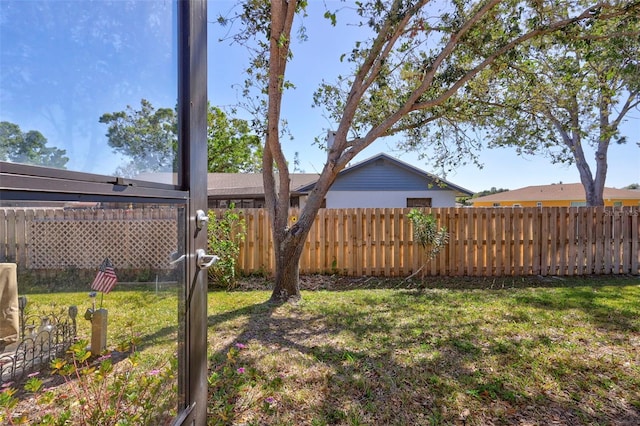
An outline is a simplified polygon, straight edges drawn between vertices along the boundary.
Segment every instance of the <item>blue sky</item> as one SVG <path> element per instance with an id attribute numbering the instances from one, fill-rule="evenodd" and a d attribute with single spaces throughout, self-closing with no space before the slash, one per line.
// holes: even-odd
<path id="1" fill-rule="evenodd" d="M 104 113 L 124 110 L 127 105 L 139 107 L 141 98 L 147 98 L 155 107 L 174 107 L 177 99 L 177 71 L 176 62 L 174 5 L 170 2 L 93 1 L 19 1 L 1 0 L 0 5 L 0 120 L 18 124 L 23 132 L 38 130 L 47 138 L 49 145 L 67 150 L 70 160 L 66 167 L 71 170 L 111 175 L 124 158 L 113 153 L 106 140 L 107 126 L 98 122 L 99 117 Z"/>
<path id="2" fill-rule="evenodd" d="M 103 113 L 123 110 L 128 105 L 138 107 L 141 98 L 147 98 L 155 107 L 174 107 L 176 100 L 176 70 L 174 5 L 170 2 L 93 1 L 19 1 L 1 0 L 0 5 L 0 120 L 17 123 L 24 132 L 33 129 L 41 131 L 52 146 L 66 149 L 70 155 L 69 169 L 110 175 L 125 160 L 107 147 L 105 134 L 108 128 L 97 120 Z M 337 75 L 347 71 L 339 61 L 340 54 L 351 50 L 354 40 L 365 38 L 362 31 L 339 20 L 336 29 L 323 17 L 322 1 L 311 0 L 309 15 L 304 21 L 309 40 L 294 48 L 294 59 L 289 68 L 289 78 L 298 88 L 285 93 L 283 111 L 295 140 L 283 140 L 285 152 L 292 164 L 294 151 L 300 153 L 300 168 L 307 172 L 320 172 L 326 155 L 312 141 L 334 125 L 324 118 L 321 110 L 312 108 L 312 94 L 322 79 L 333 81 Z M 474 166 L 461 167 L 446 176 L 448 180 L 473 191 L 502 187 L 513 189 L 529 185 L 579 181 L 576 168 L 552 164 L 545 158 L 518 157 L 512 149 L 480 152 L 480 159 L 486 166 L 481 170 Z M 243 72 L 248 63 L 246 48 L 219 40 L 238 28 L 224 29 L 213 23 L 209 25 L 209 63 L 208 96 L 213 105 L 229 107 L 238 103 L 238 91 L 234 87 L 243 83 Z M 610 147 L 607 186 L 620 187 L 640 181 L 640 150 L 635 143 L 640 139 L 640 113 L 634 110 L 624 128 L 631 144 Z M 361 161 L 380 152 L 386 152 L 423 170 L 440 174 L 416 155 L 396 151 L 394 140 L 379 140 L 359 155 L 354 161 Z M 208 3 L 211 22 L 220 13 L 226 14 L 235 2 L 227 0 L 215 0 Z M 328 0 L 328 6 L 334 8 L 343 3 Z"/>
<path id="3" fill-rule="evenodd" d="M 357 28 L 345 25 L 338 14 L 338 26 L 333 28 L 323 16 L 323 1 L 311 0 L 308 17 L 304 21 L 308 37 L 307 41 L 294 47 L 294 58 L 288 69 L 288 77 L 298 87 L 284 95 L 283 113 L 296 140 L 282 142 L 288 158 L 292 161 L 294 152 L 299 152 L 301 168 L 308 172 L 321 171 L 325 154 L 311 142 L 315 137 L 324 135 L 332 124 L 323 118 L 321 110 L 311 108 L 313 92 L 323 78 L 332 82 L 337 75 L 347 71 L 339 60 L 340 55 L 351 50 L 356 39 L 362 39 L 365 33 Z M 530 185 L 580 182 L 576 166 L 552 165 L 546 157 L 519 157 L 513 149 L 503 149 L 485 150 L 480 153 L 480 161 L 485 164 L 482 170 L 472 165 L 461 167 L 445 176 L 450 181 L 473 191 L 479 191 L 493 187 L 501 187 L 512 189 Z M 209 25 L 209 99 L 213 104 L 226 105 L 236 103 L 238 94 L 232 86 L 243 83 L 242 73 L 247 64 L 246 49 L 227 41 L 216 41 L 238 29 Z M 607 186 L 622 187 L 635 182 L 640 182 L 640 148 L 634 143 L 640 141 L 640 114 L 637 110 L 628 116 L 628 122 L 624 128 L 630 142 L 625 145 L 612 145 L 609 150 L 609 164 Z M 354 161 L 361 161 L 380 152 L 386 152 L 421 169 L 438 174 L 425 160 L 419 160 L 417 154 L 396 151 L 395 140 L 381 139 L 359 154 Z M 235 2 L 229 1 L 209 1 L 209 18 L 213 22 L 218 14 L 227 14 Z M 329 8 L 338 8 L 341 3 L 334 1 L 328 1 Z"/>

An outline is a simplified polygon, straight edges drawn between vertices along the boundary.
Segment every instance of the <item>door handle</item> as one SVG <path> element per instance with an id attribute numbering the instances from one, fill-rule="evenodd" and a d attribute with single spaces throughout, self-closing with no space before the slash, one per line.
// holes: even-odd
<path id="1" fill-rule="evenodd" d="M 209 222 L 209 218 L 207 214 L 202 210 L 197 210 L 196 215 L 196 228 L 200 230 L 201 229 L 206 228 Z"/>
<path id="2" fill-rule="evenodd" d="M 201 269 L 206 269 L 210 267 L 217 262 L 220 258 L 215 255 L 207 255 L 204 249 L 196 249 L 196 262 L 197 266 Z"/>

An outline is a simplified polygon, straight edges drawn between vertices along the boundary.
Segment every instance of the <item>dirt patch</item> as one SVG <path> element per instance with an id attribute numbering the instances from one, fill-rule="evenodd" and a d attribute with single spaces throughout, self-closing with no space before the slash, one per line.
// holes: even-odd
<path id="1" fill-rule="evenodd" d="M 407 289 L 426 288 L 433 289 L 437 288 L 450 289 L 497 289 L 543 287 L 565 287 L 640 284 L 640 276 L 626 275 L 599 275 L 563 277 L 553 276 L 543 276 L 473 277 L 466 276 L 454 277 L 426 277 L 422 280 L 418 278 L 407 279 L 396 277 L 353 276 L 323 275 L 300 275 L 300 290 L 313 291 L 323 290 L 342 291 L 358 289 Z M 271 290 L 273 286 L 273 280 L 260 276 L 249 276 L 240 278 L 239 284 L 235 291 Z"/>

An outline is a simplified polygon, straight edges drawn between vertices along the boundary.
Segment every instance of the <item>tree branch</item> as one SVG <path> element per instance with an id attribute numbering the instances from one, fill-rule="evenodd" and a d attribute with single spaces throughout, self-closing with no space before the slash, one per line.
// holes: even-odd
<path id="1" fill-rule="evenodd" d="M 440 104 L 457 92 L 460 88 L 498 58 L 515 47 L 535 37 L 552 32 L 582 20 L 592 17 L 592 7 L 573 18 L 566 19 L 559 21 L 544 28 L 533 30 L 513 40 L 506 44 L 489 56 L 466 74 L 455 83 L 451 87 L 436 98 L 427 102 L 415 103 L 411 109 L 416 110 L 430 108 Z"/>
<path id="2" fill-rule="evenodd" d="M 616 118 L 612 124 L 616 128 L 619 126 L 622 120 L 627 113 L 632 109 L 640 105 L 639 91 L 632 91 L 627 98 L 621 110 Z"/>
<path id="3" fill-rule="evenodd" d="M 268 86 L 267 127 L 265 146 L 263 153 L 263 176 L 266 206 L 271 214 L 271 219 L 274 223 L 274 232 L 284 232 L 289 204 L 290 185 L 289 174 L 286 161 L 279 138 L 281 109 L 284 81 L 288 57 L 290 52 L 290 34 L 297 6 L 297 0 L 271 0 L 271 14 L 269 42 Z M 274 171 L 274 162 L 278 169 L 279 186 L 276 191 Z"/>
<path id="4" fill-rule="evenodd" d="M 364 95 L 368 89 L 378 77 L 384 61 L 390 54 L 395 44 L 402 34 L 404 29 L 410 20 L 429 0 L 423 0 L 411 8 L 405 15 L 402 20 L 395 25 L 395 30 L 392 31 L 394 24 L 389 17 L 385 20 L 384 26 L 380 29 L 366 58 L 356 75 L 346 102 L 345 106 L 335 138 L 335 143 L 333 148 L 334 154 L 330 153 L 330 157 L 339 167 L 344 167 L 359 151 L 355 152 L 352 146 L 346 156 L 342 158 L 344 151 L 347 147 L 346 138 L 357 109 Z M 402 0 L 395 0 L 390 11 L 390 15 L 399 10 L 402 4 Z"/>

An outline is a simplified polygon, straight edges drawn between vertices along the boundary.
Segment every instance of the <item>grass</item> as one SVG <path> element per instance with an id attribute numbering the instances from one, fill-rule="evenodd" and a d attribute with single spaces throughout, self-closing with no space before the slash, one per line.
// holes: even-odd
<path id="1" fill-rule="evenodd" d="M 87 424 L 113 425 L 118 424 L 165 424 L 174 417 L 177 406 L 177 378 L 175 374 L 177 341 L 177 288 L 155 292 L 143 287 L 122 287 L 105 296 L 102 307 L 108 310 L 107 352 L 100 354 L 87 353 L 86 349 L 91 339 L 91 323 L 84 318 L 84 312 L 94 304 L 87 291 L 73 291 L 54 293 L 39 293 L 36 288 L 25 292 L 27 297 L 27 315 L 38 316 L 44 314 L 65 312 L 71 304 L 78 306 L 77 329 L 78 342 L 72 346 L 65 360 L 56 360 L 36 371 L 20 383 L 3 383 L 0 395 L 0 424 L 36 424 L 40 425 Z M 96 308 L 100 308 L 100 296 L 97 297 Z"/>
<path id="2" fill-rule="evenodd" d="M 104 296 L 102 302 L 100 293 L 95 299 L 95 308 L 102 307 L 108 311 L 108 344 L 111 348 L 126 347 L 132 343 L 149 358 L 165 357 L 168 352 L 175 352 L 177 341 L 177 291 L 175 286 L 156 292 L 147 286 L 131 286 L 124 288 L 120 288 Z M 84 319 L 84 312 L 93 306 L 94 300 L 88 297 L 88 291 L 72 291 L 63 293 L 27 293 L 27 314 L 65 310 L 71 305 L 78 306 L 77 328 L 78 336 L 90 341 L 91 331 L 91 322 Z"/>
<path id="3" fill-rule="evenodd" d="M 209 425 L 320 425 L 551 424 L 628 425 L 640 423 L 640 284 L 638 277 L 573 280 L 557 281 L 558 287 L 528 287 L 491 290 L 472 288 L 374 289 L 303 291 L 303 301 L 296 305 L 272 305 L 265 302 L 271 294 L 267 291 L 210 292 L 209 298 L 209 340 L 210 362 L 208 418 Z M 155 361 L 175 352 L 176 334 L 176 291 L 156 293 L 140 289 L 117 290 L 105 297 L 105 306 L 109 311 L 109 344 L 136 334 L 141 353 Z M 54 295 L 33 294 L 29 303 L 46 304 L 72 301 L 79 305 L 80 317 L 89 304 L 86 293 L 66 293 Z M 80 318 L 81 331 L 88 332 L 88 322 Z"/>
<path id="4" fill-rule="evenodd" d="M 273 306 L 265 303 L 269 292 L 211 293 L 209 312 L 211 355 L 210 405 L 209 424 L 403 425 L 456 424 L 640 424 L 640 289 L 637 278 L 598 280 L 596 286 L 587 280 L 565 281 L 563 287 L 492 290 L 462 289 L 316 291 L 303 293 L 303 301 L 298 305 Z"/>

